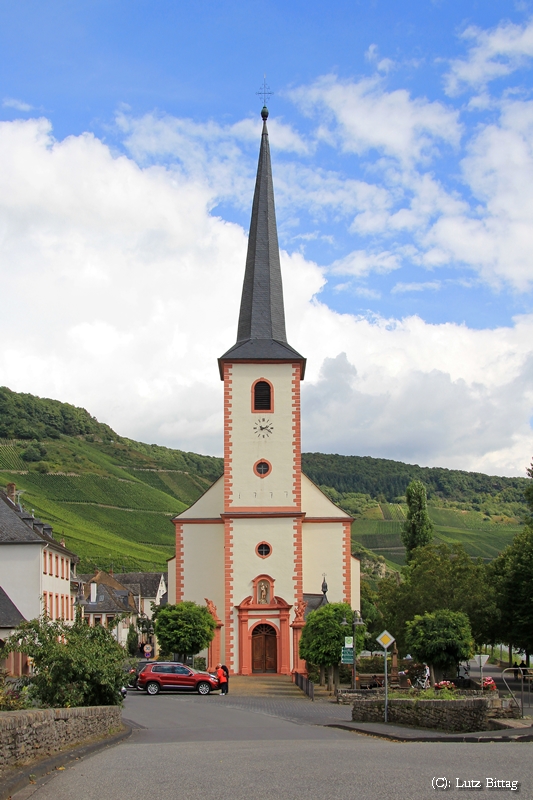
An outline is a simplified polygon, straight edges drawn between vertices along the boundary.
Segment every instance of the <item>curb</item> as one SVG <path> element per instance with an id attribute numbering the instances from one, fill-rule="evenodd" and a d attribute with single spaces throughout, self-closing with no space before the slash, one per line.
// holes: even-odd
<path id="1" fill-rule="evenodd" d="M 43 778 L 61 767 L 66 767 L 72 762 L 83 758 L 107 747 L 115 745 L 130 737 L 133 731 L 133 725 L 123 721 L 121 731 L 101 741 L 75 747 L 67 752 L 61 752 L 57 755 L 35 763 L 20 770 L 0 785 L 0 800 L 9 800 L 13 794 L 30 785 L 30 775 L 36 778 Z"/>
<path id="2" fill-rule="evenodd" d="M 381 738 L 392 741 L 404 743 L 416 742 L 439 743 L 444 743 L 448 742 L 453 743 L 468 743 L 533 742 L 533 733 L 525 734 L 493 736 L 485 736 L 473 734 L 454 735 L 452 734 L 431 737 L 423 735 L 403 736 L 399 734 L 360 728 L 340 723 L 329 723 L 324 726 L 361 734 L 375 738 Z"/>

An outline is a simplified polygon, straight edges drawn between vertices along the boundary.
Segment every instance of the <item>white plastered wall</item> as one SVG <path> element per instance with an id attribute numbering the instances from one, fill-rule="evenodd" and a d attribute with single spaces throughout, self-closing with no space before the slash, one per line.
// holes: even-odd
<path id="1" fill-rule="evenodd" d="M 232 398 L 231 402 L 232 488 L 231 505 L 239 507 L 285 507 L 295 505 L 294 490 L 293 413 L 292 364 L 235 364 L 231 366 L 232 383 L 231 390 Z M 252 384 L 263 377 L 274 387 L 274 412 L 252 412 Z M 253 465 L 263 458 L 272 464 L 272 472 L 261 479 L 253 472 Z M 270 436 L 257 435 L 253 426 L 264 418 L 272 424 L 274 430 Z"/>
<path id="2" fill-rule="evenodd" d="M 349 515 L 333 503 L 308 477 L 302 474 L 302 509 L 308 517 L 337 517 L 340 519 L 348 519 Z"/>
<path id="3" fill-rule="evenodd" d="M 176 604 L 176 559 L 175 557 L 167 561 L 168 579 L 167 590 L 168 588 L 168 604 Z"/>
<path id="4" fill-rule="evenodd" d="M 224 484 L 222 476 L 191 506 L 179 515 L 179 519 L 196 518 L 209 519 L 219 517 L 224 510 L 223 499 Z"/>
<path id="5" fill-rule="evenodd" d="M 342 523 L 309 523 L 302 526 L 303 560 L 303 593 L 320 593 L 324 573 L 326 573 L 326 579 L 328 586 L 328 601 L 333 602 L 344 602 L 344 532 Z"/>
<path id="6" fill-rule="evenodd" d="M 193 601 L 201 605 L 205 605 L 205 598 L 212 600 L 217 607 L 219 617 L 223 619 L 224 599 L 224 528 L 223 524 L 184 524 L 182 537 L 183 543 L 184 573 L 183 599 Z"/>
<path id="7" fill-rule="evenodd" d="M 41 612 L 41 602 L 42 548 L 40 544 L 1 544 L 0 549 L 0 584 L 22 615 L 28 620 L 39 617 Z"/>
<path id="8" fill-rule="evenodd" d="M 359 611 L 361 610 L 360 590 L 360 562 L 358 558 L 351 556 L 351 607 Z"/>
<path id="9" fill-rule="evenodd" d="M 294 597 L 294 535 L 292 518 L 266 518 L 262 519 L 239 519 L 233 521 L 233 562 L 234 602 L 236 606 L 252 593 L 252 580 L 260 574 L 269 574 L 275 581 L 275 593 L 291 605 Z M 262 558 L 256 554 L 256 546 L 262 542 L 267 542 L 272 548 L 271 555 L 266 558 Z"/>

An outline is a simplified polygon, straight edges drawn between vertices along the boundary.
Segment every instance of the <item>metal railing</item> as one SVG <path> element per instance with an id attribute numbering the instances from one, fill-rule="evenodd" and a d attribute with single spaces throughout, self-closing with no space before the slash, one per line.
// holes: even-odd
<path id="1" fill-rule="evenodd" d="M 295 682 L 298 687 L 314 702 L 314 683 L 307 677 L 301 673 L 295 672 L 294 674 L 295 678 Z"/>
<path id="2" fill-rule="evenodd" d="M 528 705 L 531 706 L 531 677 L 528 670 L 524 671 L 521 667 L 513 667 L 502 670 L 501 676 L 508 690 L 516 704 L 521 709 L 521 717 L 524 718 L 524 680 L 526 680 L 528 697 Z M 515 694 L 507 682 L 504 673 L 508 673 L 512 671 L 515 675 L 519 671 L 519 678 L 521 682 L 521 698 L 519 702 L 515 695 Z"/>

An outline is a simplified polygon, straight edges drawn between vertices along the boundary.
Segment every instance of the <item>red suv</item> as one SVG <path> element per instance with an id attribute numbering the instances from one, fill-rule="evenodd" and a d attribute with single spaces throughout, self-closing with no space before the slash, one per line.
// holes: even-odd
<path id="1" fill-rule="evenodd" d="M 213 690 L 220 689 L 218 679 L 210 673 L 196 670 L 177 662 L 153 662 L 146 665 L 139 675 L 137 681 L 137 689 L 146 691 L 150 695 L 157 695 L 162 689 L 181 689 L 197 691 L 200 695 L 207 695 Z"/>

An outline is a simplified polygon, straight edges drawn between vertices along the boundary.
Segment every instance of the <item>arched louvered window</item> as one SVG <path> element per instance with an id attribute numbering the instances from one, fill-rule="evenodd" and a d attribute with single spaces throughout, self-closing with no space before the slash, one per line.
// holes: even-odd
<path id="1" fill-rule="evenodd" d="M 272 411 L 272 388 L 270 383 L 264 380 L 260 380 L 255 383 L 253 391 L 253 411 Z"/>

